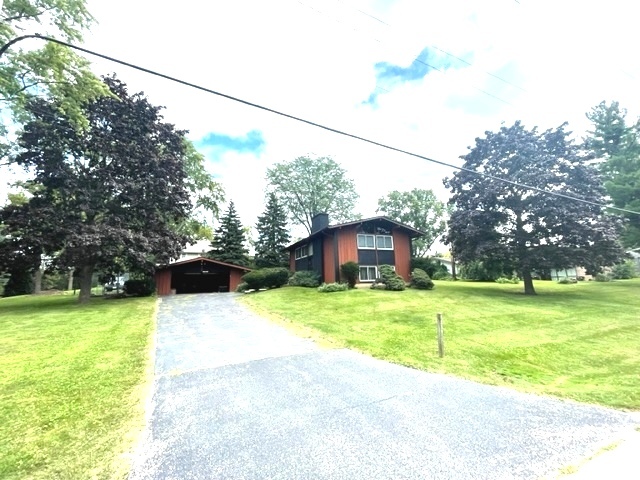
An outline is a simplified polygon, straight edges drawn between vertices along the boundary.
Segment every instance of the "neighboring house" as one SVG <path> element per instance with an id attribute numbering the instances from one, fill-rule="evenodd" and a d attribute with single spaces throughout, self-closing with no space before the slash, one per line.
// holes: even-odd
<path id="1" fill-rule="evenodd" d="M 551 279 L 556 281 L 568 278 L 577 279 L 588 280 L 592 280 L 593 277 L 591 275 L 587 275 L 586 270 L 584 267 L 575 266 L 563 269 L 550 269 L 550 275 Z"/>
<path id="2" fill-rule="evenodd" d="M 212 250 L 211 241 L 209 240 L 199 240 L 196 242 L 185 246 L 181 253 L 180 258 L 172 261 L 173 262 L 181 261 L 206 256 L 207 253 Z"/>
<path id="3" fill-rule="evenodd" d="M 410 280 L 411 243 L 413 238 L 420 237 L 423 233 L 411 227 L 382 216 L 335 225 L 329 225 L 328 214 L 318 214 L 312 220 L 312 230 L 311 235 L 290 245 L 287 249 L 290 254 L 290 270 L 295 271 L 315 271 L 323 282 L 330 283 L 340 281 L 340 265 L 350 261 L 358 263 L 360 267 L 359 282 L 373 282 L 379 275 L 379 266 L 385 264 L 395 266 L 395 271 L 406 281 Z"/>

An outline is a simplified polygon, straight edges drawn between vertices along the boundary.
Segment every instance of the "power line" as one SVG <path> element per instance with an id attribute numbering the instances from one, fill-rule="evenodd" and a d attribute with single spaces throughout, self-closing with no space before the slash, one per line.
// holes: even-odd
<path id="1" fill-rule="evenodd" d="M 561 193 L 543 189 L 467 168 L 458 166 L 373 140 L 321 124 L 233 96 L 196 84 L 103 54 L 47 36 L 36 34 L 17 37 L 0 48 L 0 58 L 10 45 L 27 38 L 37 38 L 55 43 L 140 71 L 186 86 L 265 111 L 350 138 L 354 139 L 386 149 L 424 160 L 432 163 L 447 167 L 533 191 L 590 205 L 636 215 L 640 215 L 640 212 L 613 206 L 609 206 L 588 200 Z"/>

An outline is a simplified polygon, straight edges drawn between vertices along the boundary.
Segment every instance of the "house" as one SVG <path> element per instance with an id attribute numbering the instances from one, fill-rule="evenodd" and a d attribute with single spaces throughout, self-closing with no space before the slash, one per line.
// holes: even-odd
<path id="1" fill-rule="evenodd" d="M 340 281 L 340 266 L 350 260 L 360 265 L 359 282 L 373 282 L 379 275 L 378 266 L 387 264 L 395 267 L 395 271 L 406 281 L 410 280 L 411 243 L 413 238 L 420 237 L 423 233 L 411 227 L 382 216 L 334 225 L 329 225 L 329 218 L 327 214 L 321 213 L 313 217 L 311 235 L 286 247 L 290 254 L 290 270 L 295 271 L 315 271 L 323 282 L 330 283 Z"/>
<path id="2" fill-rule="evenodd" d="M 202 293 L 235 291 L 243 275 L 251 269 L 241 266 L 218 261 L 200 256 L 199 257 L 180 260 L 157 268 L 155 274 L 156 290 L 158 295 L 165 295 L 173 293 Z"/>
<path id="3" fill-rule="evenodd" d="M 182 251 L 179 259 L 173 260 L 173 262 L 203 257 L 211 250 L 212 250 L 211 241 L 206 239 L 202 240 L 199 240 L 194 243 L 186 245 Z"/>

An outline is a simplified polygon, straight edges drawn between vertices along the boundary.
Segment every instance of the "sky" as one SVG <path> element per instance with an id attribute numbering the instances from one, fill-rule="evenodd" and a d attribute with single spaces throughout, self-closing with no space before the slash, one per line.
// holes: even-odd
<path id="1" fill-rule="evenodd" d="M 88 0 L 88 8 L 98 22 L 85 37 L 85 47 L 236 97 L 425 156 L 458 165 L 475 138 L 521 119 L 526 127 L 554 128 L 566 121 L 578 140 L 590 128 L 585 113 L 602 101 L 618 100 L 634 121 L 640 114 L 639 90 L 640 60 L 635 51 L 635 17 L 630 2 L 616 0 L 601 2 L 534 0 L 437 1 L 410 0 L 255 0 L 170 2 L 162 0 Z M 360 196 L 357 212 L 365 217 L 376 215 L 377 200 L 391 190 L 432 189 L 441 200 L 449 198 L 441 180 L 453 173 L 451 169 L 340 136 L 263 111 L 104 61 L 93 61 L 96 74 L 116 73 L 134 91 L 144 91 L 152 103 L 165 106 L 164 119 L 189 132 L 188 136 L 207 159 L 207 167 L 225 189 L 227 200 L 233 200 L 244 225 L 253 227 L 264 208 L 265 170 L 275 163 L 303 156 L 330 156 L 346 169 Z"/>

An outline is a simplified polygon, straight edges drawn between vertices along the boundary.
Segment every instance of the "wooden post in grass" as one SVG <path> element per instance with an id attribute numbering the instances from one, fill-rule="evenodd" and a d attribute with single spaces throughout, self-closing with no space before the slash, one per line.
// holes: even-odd
<path id="1" fill-rule="evenodd" d="M 437 332 L 438 350 L 439 356 L 440 358 L 444 357 L 444 345 L 443 330 L 442 315 L 441 313 L 437 313 Z"/>

